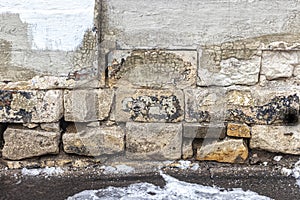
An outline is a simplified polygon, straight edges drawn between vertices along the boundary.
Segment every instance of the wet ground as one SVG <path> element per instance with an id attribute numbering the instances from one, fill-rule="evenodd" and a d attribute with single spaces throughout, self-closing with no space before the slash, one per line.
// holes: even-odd
<path id="1" fill-rule="evenodd" d="M 49 177 L 41 176 L 36 177 L 30 176 L 22 176 L 19 171 L 10 171 L 7 173 L 0 173 L 0 199 L 14 200 L 25 199 L 49 199 L 58 200 L 66 198 L 84 190 L 100 189 L 110 186 L 116 186 L 118 187 L 127 186 L 133 183 L 142 182 L 149 182 L 162 187 L 165 183 L 161 176 L 156 172 L 149 173 L 117 174 L 106 175 L 102 173 L 94 173 L 98 170 L 82 170 L 80 171 L 65 173 L 60 176 L 53 176 Z M 164 172 L 181 180 L 188 182 L 211 186 L 214 185 L 225 189 L 236 188 L 241 188 L 253 191 L 265 196 L 280 200 L 297 200 L 300 196 L 300 189 L 296 184 L 295 178 L 282 175 L 279 170 L 269 167 L 245 167 L 241 166 L 235 167 L 228 167 L 217 166 L 208 168 L 200 168 L 196 171 L 190 170 L 184 170 L 173 168 L 164 169 Z"/>

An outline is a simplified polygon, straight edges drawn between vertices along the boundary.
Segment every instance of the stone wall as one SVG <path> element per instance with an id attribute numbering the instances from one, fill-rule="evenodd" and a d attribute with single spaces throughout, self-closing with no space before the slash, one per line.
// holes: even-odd
<path id="1" fill-rule="evenodd" d="M 111 158 L 118 158 L 128 160 L 165 160 L 190 159 L 231 163 L 250 163 L 257 150 L 282 154 L 300 155 L 299 99 L 300 91 L 300 39 L 298 31 L 300 27 L 299 2 L 295 0 L 281 1 L 276 4 L 269 0 L 259 1 L 248 0 L 204 1 L 135 0 L 121 1 L 91 0 L 83 5 L 80 0 L 63 3 L 55 2 L 34 2 L 32 6 L 8 2 L 7 6 L 0 9 L 0 145 L 1 159 L 9 168 L 17 168 L 27 166 L 54 166 L 71 165 L 75 166 L 93 163 L 104 163 Z M 57 26 L 42 23 L 45 17 L 65 20 Z M 79 28 L 75 30 L 59 29 L 69 23 Z M 87 21 L 77 21 L 78 16 L 85 16 Z M 16 5 L 23 6 L 21 10 L 15 9 Z M 28 16 L 28 12 L 37 14 Z M 69 39 L 65 39 L 66 33 Z"/>

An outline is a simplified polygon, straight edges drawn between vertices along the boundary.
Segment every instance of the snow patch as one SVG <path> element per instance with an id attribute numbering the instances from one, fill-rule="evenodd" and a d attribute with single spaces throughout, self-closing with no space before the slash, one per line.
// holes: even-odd
<path id="1" fill-rule="evenodd" d="M 125 200 L 178 200 L 176 199 L 185 200 L 196 200 L 200 199 L 205 200 L 220 200 L 218 199 L 227 200 L 235 199 L 242 200 L 269 200 L 269 197 L 261 196 L 254 192 L 250 191 L 245 191 L 237 188 L 230 191 L 224 190 L 220 188 L 214 187 L 204 186 L 197 184 L 188 183 L 177 179 L 161 172 L 161 176 L 163 177 L 167 184 L 162 188 L 149 183 L 140 183 L 132 184 L 127 187 L 118 188 L 116 187 L 109 187 L 105 189 L 95 190 L 87 190 L 68 198 L 68 200 L 84 200 L 88 199 L 99 200 L 105 200 L 109 199 L 114 200 L 120 199 Z"/>
<path id="2" fill-rule="evenodd" d="M 296 183 L 300 188 L 300 158 L 299 161 L 298 160 L 295 164 L 295 167 L 292 169 L 285 168 L 285 167 L 281 169 L 281 173 L 287 176 L 291 176 L 290 175 L 294 177 L 295 179 L 296 177 Z"/>
<path id="3" fill-rule="evenodd" d="M 62 174 L 64 171 L 59 167 L 55 168 L 57 167 L 45 167 L 47 168 L 43 168 L 31 169 L 23 168 L 21 172 L 23 176 L 36 176 L 40 175 L 53 176 Z"/>
<path id="4" fill-rule="evenodd" d="M 104 172 L 102 173 L 107 174 L 121 174 L 132 173 L 136 170 L 134 168 L 126 165 L 120 164 L 122 165 L 116 165 L 115 167 L 109 166 L 103 166 Z"/>

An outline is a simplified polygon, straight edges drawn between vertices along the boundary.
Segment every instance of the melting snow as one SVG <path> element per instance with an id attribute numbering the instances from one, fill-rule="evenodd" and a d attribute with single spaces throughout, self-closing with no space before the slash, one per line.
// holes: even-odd
<path id="1" fill-rule="evenodd" d="M 116 165 L 115 167 L 109 166 L 103 166 L 104 170 L 104 174 L 113 174 L 122 173 L 120 174 L 125 173 L 131 173 L 135 171 L 136 170 L 132 167 L 125 165 Z"/>
<path id="2" fill-rule="evenodd" d="M 188 183 L 174 178 L 168 175 L 161 173 L 161 175 L 164 179 L 166 181 L 166 185 L 162 188 L 149 183 L 140 183 L 132 184 L 127 187 L 117 188 L 119 187 L 109 187 L 105 189 L 95 190 L 87 190 L 68 198 L 68 200 L 119 200 L 117 199 L 126 200 L 178 200 L 176 199 L 185 200 L 196 200 L 200 199 L 215 200 L 233 200 L 231 199 L 240 200 L 269 200 L 270 198 L 263 196 L 251 191 L 244 191 L 241 189 L 234 189 L 230 191 L 223 190 L 219 188 L 215 187 L 204 186 L 197 184 Z"/>
<path id="3" fill-rule="evenodd" d="M 300 187 L 300 160 L 295 163 L 295 167 L 292 169 L 285 168 L 285 167 L 281 169 L 282 174 L 286 175 L 287 176 L 291 175 L 296 178 L 296 182 L 299 187 Z"/>
<path id="4" fill-rule="evenodd" d="M 34 176 L 43 175 L 50 176 L 62 174 L 64 172 L 60 167 L 54 168 L 56 167 L 48 167 L 44 168 L 31 169 L 23 168 L 22 171 L 22 175 L 27 176 Z"/>

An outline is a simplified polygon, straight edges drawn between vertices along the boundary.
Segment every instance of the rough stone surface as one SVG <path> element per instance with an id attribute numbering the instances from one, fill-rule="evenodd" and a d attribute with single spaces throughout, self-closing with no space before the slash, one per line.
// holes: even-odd
<path id="1" fill-rule="evenodd" d="M 249 138 L 251 137 L 250 128 L 248 125 L 244 124 L 228 123 L 227 128 L 227 135 L 230 136 L 244 138 Z"/>
<path id="2" fill-rule="evenodd" d="M 185 90 L 185 118 L 187 122 L 211 122 L 215 123 L 225 121 L 233 121 L 250 124 L 292 124 L 298 122 L 299 98 L 299 87 L 288 87 L 290 88 L 285 87 L 277 88 L 260 89 L 254 88 L 209 88 L 210 89 L 202 88 L 189 90 Z"/>
<path id="3" fill-rule="evenodd" d="M 226 128 L 224 124 L 216 124 L 210 123 L 212 124 L 206 123 L 202 124 L 194 123 L 185 123 L 183 126 L 183 137 L 186 138 L 197 138 L 201 139 L 206 138 L 224 138 L 226 134 Z"/>
<path id="4" fill-rule="evenodd" d="M 178 90 L 148 90 L 144 89 L 134 90 L 126 88 L 119 88 L 116 93 L 116 113 L 115 115 L 116 121 L 125 122 L 129 121 L 144 122 L 178 122 L 183 120 L 184 116 L 184 104 L 183 95 L 182 91 Z"/>
<path id="5" fill-rule="evenodd" d="M 195 139 L 191 138 L 183 138 L 182 147 L 182 159 L 189 159 L 193 157 L 194 156 L 193 147 L 193 140 Z"/>
<path id="6" fill-rule="evenodd" d="M 42 75 L 65 76 L 70 73 L 79 72 L 78 74 L 84 75 L 84 79 L 88 79 L 95 76 L 97 72 L 98 47 L 97 42 L 97 34 L 92 31 L 94 24 L 94 0 L 81 1 L 77 1 L 71 4 L 62 1 L 42 2 L 35 1 L 29 3 L 25 1 L 15 2 L 4 0 L 2 8 L 0 12 L 0 22 L 1 26 L 0 39 L 0 81 L 19 81 L 28 80 L 37 75 Z"/>
<path id="7" fill-rule="evenodd" d="M 202 145 L 200 149 L 197 149 L 197 154 L 196 159 L 199 160 L 205 160 L 221 162 L 232 163 L 244 163 L 248 156 L 248 149 L 243 140 L 244 139 L 226 139 L 222 141 L 216 141 L 211 143 L 205 144 Z"/>
<path id="8" fill-rule="evenodd" d="M 293 75 L 294 67 L 300 64 L 299 58 L 300 54 L 300 51 L 264 51 L 263 54 L 262 59 L 262 63 L 261 74 L 266 76 L 267 80 L 271 80 L 279 78 L 288 78 L 292 76 Z"/>
<path id="9" fill-rule="evenodd" d="M 56 123 L 44 123 L 40 124 L 40 128 L 43 130 L 53 132 L 58 132 L 62 129 L 60 129 L 60 123 L 58 122 L 54 122 Z"/>
<path id="10" fill-rule="evenodd" d="M 156 123 L 140 123 L 128 122 L 126 125 L 126 157 L 130 159 L 153 160 L 166 160 L 181 159 L 182 132 L 182 124 Z"/>
<path id="11" fill-rule="evenodd" d="M 5 143 L 2 154 L 4 159 L 17 160 L 49 154 L 58 154 L 59 152 L 60 132 L 46 132 L 37 130 L 13 128 L 9 127 L 4 134 L 4 139 Z"/>
<path id="12" fill-rule="evenodd" d="M 274 152 L 278 152 L 282 153 L 300 155 L 300 125 L 292 126 L 271 126 L 261 125 L 257 125 L 252 127 L 252 137 L 250 140 L 250 148 L 253 149 L 260 149 L 269 151 Z"/>
<path id="13" fill-rule="evenodd" d="M 63 114 L 63 92 L 59 90 L 39 91 L 12 91 L 0 90 L 0 122 L 19 123 L 40 123 L 55 122 L 59 121 Z"/>
<path id="14" fill-rule="evenodd" d="M 64 103 L 65 111 L 64 116 L 66 121 L 84 122 L 100 120 L 103 120 L 108 117 L 110 112 L 114 95 L 113 91 L 109 89 L 87 89 L 85 90 L 66 90 L 64 93 Z"/>
<path id="15" fill-rule="evenodd" d="M 76 133 L 65 133 L 63 136 L 63 142 L 64 152 L 69 153 L 82 155 L 89 156 L 99 156 L 107 154 L 111 154 L 122 153 L 124 150 L 124 130 L 119 127 L 104 127 L 92 128 L 86 127 L 86 128 Z"/>
<path id="16" fill-rule="evenodd" d="M 117 50 L 110 53 L 108 65 L 109 74 L 109 85 L 116 87 L 126 85 L 130 85 L 134 87 L 168 88 L 176 87 L 177 88 L 184 88 L 194 86 L 196 85 L 197 51 L 174 51 L 152 50 L 135 50 L 133 51 Z"/>
<path id="17" fill-rule="evenodd" d="M 294 11 L 300 10 L 300 4 L 298 0 L 283 1 L 279 1 L 275 4 L 270 1 L 236 1 L 230 0 L 218 1 L 204 0 L 200 1 L 196 0 L 191 0 L 185 3 L 180 0 L 175 0 L 171 2 L 167 0 L 152 1 L 150 0 L 129 0 L 125 1 L 121 0 L 107 1 L 107 7 L 109 8 L 108 23 L 109 36 L 113 35 L 117 44 L 120 49 L 142 48 L 163 48 L 170 49 L 174 48 L 183 49 L 187 48 L 196 49 L 200 45 L 221 43 L 225 41 L 231 41 L 237 39 L 242 39 L 252 37 L 267 36 L 264 38 L 280 35 L 280 33 L 297 33 L 299 29 L 299 13 Z"/>
<path id="18" fill-rule="evenodd" d="M 236 84 L 243 85 L 253 85 L 257 83 L 259 77 L 261 58 L 261 53 L 258 49 L 260 44 L 259 41 L 253 44 L 249 44 L 241 42 L 227 42 L 229 43 L 224 43 L 218 46 L 217 45 L 213 46 L 206 47 L 200 51 L 198 74 L 198 86 L 209 86 L 213 85 L 218 86 L 227 86 Z"/>

